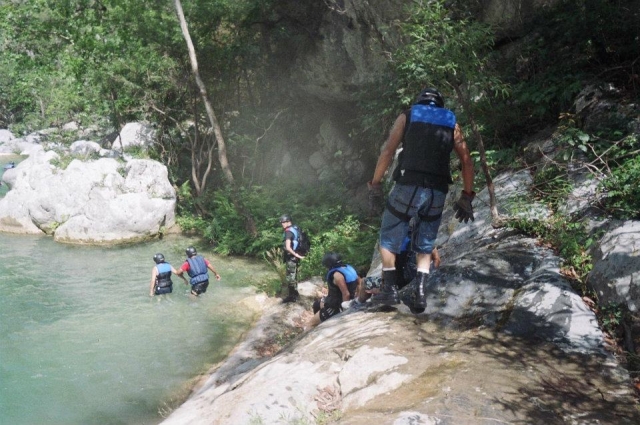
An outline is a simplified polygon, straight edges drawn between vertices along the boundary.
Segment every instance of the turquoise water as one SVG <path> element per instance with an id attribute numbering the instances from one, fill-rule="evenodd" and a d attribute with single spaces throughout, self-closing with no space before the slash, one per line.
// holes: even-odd
<path id="1" fill-rule="evenodd" d="M 142 245 L 108 248 L 55 244 L 51 238 L 0 234 L 0 407 L 0 425 L 155 424 L 162 420 L 160 413 L 175 405 L 186 395 L 194 377 L 225 357 L 254 319 L 254 314 L 239 306 L 238 301 L 254 292 L 249 285 L 275 277 L 263 264 L 225 258 L 210 258 L 223 280 L 219 282 L 212 280 L 207 293 L 198 298 L 190 297 L 188 287 L 174 276 L 174 293 L 150 298 L 148 292 L 153 253 L 160 252 L 177 268 L 184 258 L 184 248 L 193 242 L 183 238 L 171 238 Z"/>

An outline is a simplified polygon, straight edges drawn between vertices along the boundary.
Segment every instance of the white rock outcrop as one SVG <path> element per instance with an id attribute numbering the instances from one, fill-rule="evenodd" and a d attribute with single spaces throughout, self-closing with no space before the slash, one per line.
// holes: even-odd
<path id="1" fill-rule="evenodd" d="M 156 161 L 145 159 L 132 159 L 126 162 L 112 158 L 82 161 L 74 158 L 64 170 L 55 165 L 61 156 L 52 150 L 46 151 L 42 145 L 24 140 L 19 145 L 30 155 L 15 168 L 4 171 L 3 180 L 11 190 L 0 201 L 0 231 L 23 234 L 53 234 L 55 241 L 84 244 L 107 244 L 138 241 L 153 237 L 175 224 L 176 194 L 168 179 L 167 167 Z M 100 149 L 96 142 L 74 142 L 71 152 L 84 157 Z"/>

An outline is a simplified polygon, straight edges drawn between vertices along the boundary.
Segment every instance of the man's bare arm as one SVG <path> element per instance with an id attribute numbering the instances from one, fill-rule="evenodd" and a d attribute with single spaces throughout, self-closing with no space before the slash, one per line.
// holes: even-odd
<path id="1" fill-rule="evenodd" d="M 474 174 L 473 162 L 459 125 L 457 123 L 454 130 L 454 150 L 460 160 L 462 170 L 463 188 L 465 192 L 469 193 L 473 192 Z"/>
<path id="2" fill-rule="evenodd" d="M 395 155 L 395 153 L 401 142 L 403 137 L 406 120 L 405 114 L 400 114 L 397 118 L 382 149 L 381 153 L 378 159 L 374 175 L 371 181 L 372 186 L 380 184 L 387 170 L 391 164 Z"/>

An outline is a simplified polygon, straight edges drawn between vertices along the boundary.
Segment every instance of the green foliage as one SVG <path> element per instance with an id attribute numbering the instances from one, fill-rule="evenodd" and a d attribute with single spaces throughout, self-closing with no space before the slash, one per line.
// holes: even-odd
<path id="1" fill-rule="evenodd" d="M 479 100 L 492 95 L 508 95 L 508 87 L 502 83 L 490 66 L 490 53 L 493 46 L 493 31 L 491 27 L 473 19 L 468 11 L 443 0 L 425 2 L 416 1 L 412 3 L 410 13 L 412 18 L 401 27 L 409 42 L 398 51 L 396 71 L 400 82 L 398 92 L 401 103 L 409 104 L 420 90 L 426 86 L 438 87 L 445 94 L 456 94 L 452 97 L 466 96 L 465 103 L 472 105 L 468 100 L 473 98 L 475 103 L 483 103 Z"/>
<path id="2" fill-rule="evenodd" d="M 529 36 L 519 47 L 517 57 L 506 57 L 501 68 L 506 80 L 512 84 L 512 102 L 500 106 L 495 112 L 503 121 L 502 129 L 506 132 L 522 131 L 525 135 L 531 126 L 554 120 L 561 112 L 569 110 L 576 95 L 586 84 L 603 76 L 620 87 L 626 87 L 637 92 L 637 86 L 633 87 L 634 64 L 640 54 L 640 46 L 637 39 L 639 20 L 638 14 L 629 12 L 634 6 L 632 1 L 612 2 L 600 0 L 566 0 L 558 3 L 555 7 L 544 10 L 535 21 L 531 22 Z"/>
<path id="3" fill-rule="evenodd" d="M 131 118 L 140 119 L 149 109 L 149 104 L 162 105 L 176 85 L 176 53 L 184 51 L 180 46 L 179 28 L 170 2 L 161 3 L 149 0 L 139 2 L 115 1 L 111 2 L 34 0 L 29 2 L 3 2 L 0 8 L 0 39 L 4 52 L 0 59 L 0 74 L 6 91 L 2 94 L 7 106 L 6 121 L 21 121 L 31 130 L 59 124 L 71 119 L 77 114 L 83 114 L 87 117 L 111 116 L 115 124 Z"/>
<path id="4" fill-rule="evenodd" d="M 513 169 L 521 165 L 518 156 L 518 149 L 514 146 L 510 148 L 504 148 L 496 150 L 488 150 L 485 152 L 487 161 L 487 165 L 492 174 L 494 175 L 502 171 Z M 481 174 L 480 163 L 480 155 L 478 151 L 473 151 L 470 153 L 476 167 L 475 174 L 480 175 Z"/>
<path id="5" fill-rule="evenodd" d="M 73 161 L 74 157 L 70 155 L 66 154 L 58 154 L 58 157 L 51 160 L 51 164 L 57 168 L 61 170 L 66 170 L 69 164 Z"/>
<path id="6" fill-rule="evenodd" d="M 534 220 L 519 218 L 509 218 L 508 225 L 513 228 L 518 229 L 529 235 L 541 238 L 549 245 L 554 248 L 563 261 L 563 267 L 562 272 L 570 279 L 576 283 L 576 289 L 583 293 L 587 293 L 585 278 L 592 268 L 592 258 L 589 252 L 590 248 L 596 240 L 594 236 L 589 234 L 585 223 L 572 221 L 567 217 L 559 214 L 555 214 L 544 220 Z"/>
<path id="7" fill-rule="evenodd" d="M 619 304 L 611 302 L 599 307 L 598 315 L 603 329 L 612 336 L 615 337 L 617 336 L 619 329 L 623 322 L 625 316 L 623 311 L 623 307 Z"/>
<path id="8" fill-rule="evenodd" d="M 639 146 L 637 134 L 624 138 L 616 147 L 616 157 L 615 166 L 608 177 L 602 182 L 602 186 L 607 194 L 606 206 L 611 213 L 620 218 L 625 219 L 636 219 L 640 218 L 640 180 L 640 159 L 637 148 Z"/>
<path id="9" fill-rule="evenodd" d="M 569 180 L 568 173 L 565 166 L 557 163 L 545 164 L 540 170 L 535 173 L 532 189 L 535 198 L 543 201 L 549 205 L 553 210 L 557 210 L 559 206 L 564 204 L 568 195 L 573 190 L 573 185 Z"/>
<path id="10" fill-rule="evenodd" d="M 343 190 L 328 184 L 311 191 L 306 188 L 296 186 L 290 182 L 282 181 L 269 186 L 257 186 L 240 191 L 242 202 L 254 218 L 257 228 L 257 236 L 250 235 L 245 227 L 245 219 L 240 215 L 231 201 L 230 192 L 221 189 L 211 194 L 210 211 L 201 217 L 196 217 L 184 207 L 190 203 L 194 206 L 187 185 L 180 187 L 179 198 L 182 205 L 178 220 L 180 226 L 199 232 L 212 243 L 216 252 L 225 255 L 244 255 L 262 257 L 277 268 L 281 257 L 281 251 L 275 253 L 273 249 L 283 247 L 283 231 L 277 218 L 284 213 L 291 214 L 294 222 L 307 232 L 311 241 L 311 251 L 301 263 L 300 278 L 316 275 L 322 275 L 325 271 L 320 264 L 325 251 L 336 251 L 341 253 L 346 260 L 357 268 L 364 268 L 368 267 L 377 235 L 377 228 L 367 225 L 366 221 L 343 208 Z"/>
<path id="11" fill-rule="evenodd" d="M 598 127 L 598 134 L 590 134 L 579 128 L 571 115 L 565 113 L 554 139 L 559 153 L 553 163 L 537 173 L 535 179 L 535 187 L 540 196 L 550 201 L 554 208 L 563 201 L 573 186 L 568 180 L 567 168 L 571 164 L 587 164 L 584 169 L 600 182 L 600 189 L 606 194 L 602 207 L 615 217 L 622 219 L 634 219 L 640 217 L 640 188 L 637 183 L 640 179 L 640 160 L 638 156 L 639 136 L 635 134 L 625 135 L 622 130 L 627 127 L 627 122 L 606 123 Z"/>
<path id="12" fill-rule="evenodd" d="M 130 146 L 125 149 L 125 152 L 132 157 L 138 159 L 146 159 L 150 158 L 150 154 L 148 149 L 146 147 L 140 146 Z"/>

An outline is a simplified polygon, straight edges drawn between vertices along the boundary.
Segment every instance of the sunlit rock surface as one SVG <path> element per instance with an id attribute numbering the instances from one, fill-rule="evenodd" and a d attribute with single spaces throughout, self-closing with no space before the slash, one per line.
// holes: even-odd
<path id="1" fill-rule="evenodd" d="M 479 193 L 474 223 L 458 224 L 449 210 L 444 216 L 440 241 L 443 264 L 429 278 L 428 305 L 424 314 L 414 315 L 403 304 L 390 311 L 348 311 L 301 335 L 277 355 L 260 357 L 249 341 L 211 375 L 206 383 L 164 421 L 162 425 L 221 424 L 334 423 L 355 425 L 466 424 L 513 423 L 640 424 L 640 417 L 628 373 L 609 351 L 595 316 L 560 273 L 560 259 L 549 249 L 514 231 L 492 228 L 486 193 Z M 309 300 L 295 305 L 273 304 L 249 339 L 260 340 L 266 331 L 276 332 L 308 308 Z M 512 173 L 497 177 L 502 210 L 519 208 L 517 200 L 530 182 L 524 174 Z M 313 297 L 315 281 L 302 284 L 302 294 Z M 369 274 L 380 273 L 379 260 L 375 257 Z M 531 214 L 536 207 L 531 206 L 523 212 Z"/>
<path id="2" fill-rule="evenodd" d="M 29 156 L 14 168 L 4 172 L 3 181 L 10 189 L 0 201 L 0 231 L 25 234 L 51 234 L 56 241 L 83 244 L 107 244 L 140 241 L 156 236 L 175 225 L 176 194 L 168 179 L 168 172 L 166 166 L 156 161 L 146 159 L 120 158 L 117 152 L 104 158 L 98 158 L 103 150 L 96 142 L 76 141 L 69 149 L 49 143 L 41 143 L 42 134 L 37 133 L 20 139 L 10 139 L 0 144 L 0 148 L 18 150 L 23 155 Z"/>

